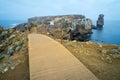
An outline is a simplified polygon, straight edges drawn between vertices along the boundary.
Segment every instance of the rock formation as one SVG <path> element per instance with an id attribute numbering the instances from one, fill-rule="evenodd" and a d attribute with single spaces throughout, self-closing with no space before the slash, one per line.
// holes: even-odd
<path id="1" fill-rule="evenodd" d="M 74 19 L 81 19 L 86 17 L 83 15 L 64 15 L 62 16 L 51 16 L 37 17 L 30 18 L 28 19 L 28 23 L 30 26 L 35 25 L 47 24 L 45 25 L 50 24 L 51 21 L 55 23 L 56 24 L 61 23 L 63 20 L 64 18 L 64 20 L 69 22 L 73 20 Z"/>
<path id="2" fill-rule="evenodd" d="M 88 40 L 88 35 L 92 33 L 92 29 L 91 31 L 92 27 L 92 23 L 91 19 L 83 18 L 84 19 L 77 20 L 77 21 L 72 23 L 72 26 L 69 32 L 70 32 L 70 39 L 73 40 L 85 41 Z"/>
<path id="3" fill-rule="evenodd" d="M 102 28 L 104 24 L 104 15 L 102 14 L 100 14 L 97 21 L 97 26 L 96 24 L 97 28 Z"/>
<path id="4" fill-rule="evenodd" d="M 53 22 L 55 27 L 60 27 L 69 29 L 70 39 L 72 40 L 76 39 L 74 40 L 86 41 L 86 39 L 89 33 L 92 33 L 92 21 L 91 19 L 87 19 L 84 15 L 65 15 L 61 16 L 53 16 L 39 17 L 35 17 L 28 19 L 28 22 L 29 26 L 34 27 L 50 27 L 50 22 Z"/>

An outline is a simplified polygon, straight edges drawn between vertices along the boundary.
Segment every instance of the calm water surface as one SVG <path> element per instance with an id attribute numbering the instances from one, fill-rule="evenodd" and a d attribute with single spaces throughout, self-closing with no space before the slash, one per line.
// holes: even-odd
<path id="1" fill-rule="evenodd" d="M 91 40 L 95 42 L 99 42 L 113 44 L 120 44 L 120 21 L 105 21 L 105 25 L 104 25 L 103 29 L 95 30 L 93 30 L 93 33 L 91 37 Z"/>

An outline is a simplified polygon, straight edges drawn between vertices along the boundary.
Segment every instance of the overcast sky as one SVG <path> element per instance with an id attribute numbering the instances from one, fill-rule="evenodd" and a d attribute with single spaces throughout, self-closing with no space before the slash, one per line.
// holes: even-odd
<path id="1" fill-rule="evenodd" d="M 80 14 L 84 15 L 89 18 L 93 19 L 97 19 L 98 15 L 102 13 L 103 14 L 105 15 L 105 19 L 108 20 L 117 20 L 119 19 L 120 21 L 120 0 L 0 0 L 0 19 L 3 20 L 27 20 L 27 18 L 37 16 L 43 16 L 54 15 L 58 15 L 75 14 Z"/>

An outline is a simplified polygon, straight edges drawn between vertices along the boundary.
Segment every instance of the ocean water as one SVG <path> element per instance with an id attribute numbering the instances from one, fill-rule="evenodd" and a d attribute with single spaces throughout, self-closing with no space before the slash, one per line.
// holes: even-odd
<path id="1" fill-rule="evenodd" d="M 93 33 L 91 36 L 91 41 L 104 43 L 113 44 L 120 44 L 120 21 L 105 21 L 105 26 L 104 24 L 103 29 L 97 30 L 93 30 L 92 29 Z M 28 22 L 24 20 L 0 20 L 0 25 L 3 26 L 5 27 L 3 28 L 7 28 L 16 26 L 18 24 Z"/>
<path id="2" fill-rule="evenodd" d="M 11 27 L 15 27 L 17 25 L 21 23 L 24 23 L 28 21 L 22 20 L 0 20 L 0 26 L 2 26 L 6 29 Z"/>
<path id="3" fill-rule="evenodd" d="M 105 21 L 105 23 L 102 29 L 97 30 L 93 30 L 92 29 L 93 33 L 91 36 L 91 40 L 95 42 L 99 42 L 111 44 L 120 44 L 120 21 L 118 20 L 113 20 L 115 21 L 112 20 L 110 21 Z"/>

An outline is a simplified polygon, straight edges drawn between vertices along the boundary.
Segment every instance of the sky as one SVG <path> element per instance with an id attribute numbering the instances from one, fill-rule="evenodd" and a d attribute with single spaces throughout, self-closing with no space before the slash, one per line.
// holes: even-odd
<path id="1" fill-rule="evenodd" d="M 40 16 L 58 15 L 77 14 L 81 14 L 84 15 L 88 18 L 95 20 L 97 19 L 99 14 L 104 14 L 105 16 L 104 18 L 107 20 L 120 20 L 120 9 L 119 11 L 120 5 L 120 0 L 0 0 L 0 20 L 26 20 L 31 17 Z"/>

